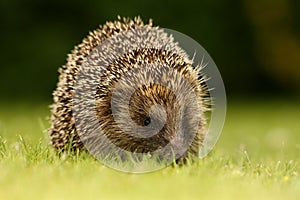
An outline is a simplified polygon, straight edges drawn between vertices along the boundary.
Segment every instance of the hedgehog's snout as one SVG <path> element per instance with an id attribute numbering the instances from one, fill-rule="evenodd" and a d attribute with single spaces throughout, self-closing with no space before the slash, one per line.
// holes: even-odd
<path id="1" fill-rule="evenodd" d="M 158 104 L 151 106 L 151 107 L 149 111 L 149 115 L 150 123 L 147 125 L 153 125 L 155 127 L 159 127 L 163 128 L 163 127 L 167 122 L 167 113 L 164 106 Z"/>
<path id="2" fill-rule="evenodd" d="M 142 138 L 146 138 L 154 136 L 158 134 L 165 135 L 163 134 L 163 130 L 166 125 L 167 121 L 167 114 L 164 107 L 158 104 L 154 105 L 153 104 L 150 108 L 145 106 L 142 110 L 141 108 L 135 109 L 130 109 L 131 111 L 131 118 L 133 122 L 131 125 L 138 128 L 133 131 L 139 131 L 139 133 L 136 133 L 136 136 L 141 136 Z"/>
<path id="3" fill-rule="evenodd" d="M 166 140 L 170 142 L 169 143 L 177 137 L 182 137 L 183 132 L 179 113 L 178 109 L 172 106 L 173 107 L 167 105 L 155 104 L 154 106 L 153 104 L 149 110 L 148 118 L 147 116 L 144 120 L 144 121 L 147 125 L 153 132 L 153 136 L 154 135 L 156 134 L 161 136 L 162 140 Z"/>

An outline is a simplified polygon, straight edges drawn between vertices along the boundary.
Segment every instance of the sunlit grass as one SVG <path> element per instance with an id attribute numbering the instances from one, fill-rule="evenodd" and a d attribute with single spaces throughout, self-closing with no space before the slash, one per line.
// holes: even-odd
<path id="1" fill-rule="evenodd" d="M 230 102 L 229 107 L 227 121 L 220 139 L 215 148 L 207 157 L 192 164 L 191 163 L 181 167 L 175 165 L 156 172 L 141 174 L 130 174 L 119 172 L 104 166 L 87 154 L 76 154 L 58 156 L 51 147 L 45 130 L 48 126 L 47 117 L 49 113 L 46 104 L 27 105 L 1 104 L 0 110 L 0 199 L 268 199 L 298 199 L 300 189 L 300 126 L 299 121 L 300 105 L 283 101 L 259 102 L 252 102 Z"/>

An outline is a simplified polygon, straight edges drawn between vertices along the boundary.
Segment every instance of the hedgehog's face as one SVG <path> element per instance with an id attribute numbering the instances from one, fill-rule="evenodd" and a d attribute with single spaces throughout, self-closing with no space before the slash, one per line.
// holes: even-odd
<path id="1" fill-rule="evenodd" d="M 103 112 L 110 113 L 109 118 L 110 122 L 104 128 L 108 138 L 117 146 L 128 151 L 135 152 L 152 152 L 165 148 L 169 143 L 177 154 L 183 155 L 193 140 L 198 130 L 199 122 L 197 117 L 198 113 L 193 106 L 198 103 L 190 104 L 190 100 L 182 101 L 183 96 L 177 96 L 168 88 L 164 86 L 155 84 L 151 84 L 149 85 L 144 85 L 136 89 L 134 93 L 130 97 L 128 104 L 125 102 L 114 102 L 114 108 L 105 112 L 106 107 L 99 109 L 102 113 L 101 116 L 103 116 Z M 122 99 L 122 92 L 119 92 L 113 99 L 118 100 Z"/>
<path id="2" fill-rule="evenodd" d="M 150 85 L 141 87 L 132 95 L 129 108 L 130 108 L 130 116 L 133 121 L 140 126 L 145 127 L 149 127 L 150 132 L 155 140 L 151 141 L 151 145 L 145 144 L 145 146 L 149 151 L 153 151 L 153 147 L 159 149 L 164 148 L 166 144 L 170 144 L 172 149 L 178 154 L 183 154 L 194 139 L 199 128 L 199 113 L 197 109 L 197 99 L 190 99 L 191 96 L 182 97 L 183 94 L 176 94 L 167 87 L 161 85 L 157 85 Z M 150 136 L 146 132 L 145 136 Z"/>

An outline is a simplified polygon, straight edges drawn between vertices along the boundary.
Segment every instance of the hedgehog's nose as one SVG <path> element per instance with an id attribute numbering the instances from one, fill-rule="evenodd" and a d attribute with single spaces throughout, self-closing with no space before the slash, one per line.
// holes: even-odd
<path id="1" fill-rule="evenodd" d="M 185 153 L 187 148 L 184 146 L 183 141 L 176 139 L 178 140 L 174 139 L 171 141 L 170 141 L 174 154 L 176 157 L 176 158 L 180 157 Z"/>

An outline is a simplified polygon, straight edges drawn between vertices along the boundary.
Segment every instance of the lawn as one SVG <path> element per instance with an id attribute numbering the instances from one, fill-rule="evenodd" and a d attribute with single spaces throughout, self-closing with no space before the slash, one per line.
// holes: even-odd
<path id="1" fill-rule="evenodd" d="M 300 104 L 295 100 L 273 100 L 269 99 L 229 101 L 226 123 L 222 134 L 213 152 L 203 159 L 191 164 L 181 167 L 169 167 L 155 172 L 144 174 L 128 174 L 116 171 L 104 166 L 87 155 L 77 155 L 58 157 L 49 145 L 49 139 L 47 133 L 49 111 L 46 103 L 0 103 L 0 200 L 21 199 L 117 199 L 245 199 L 279 199 L 300 199 Z"/>

